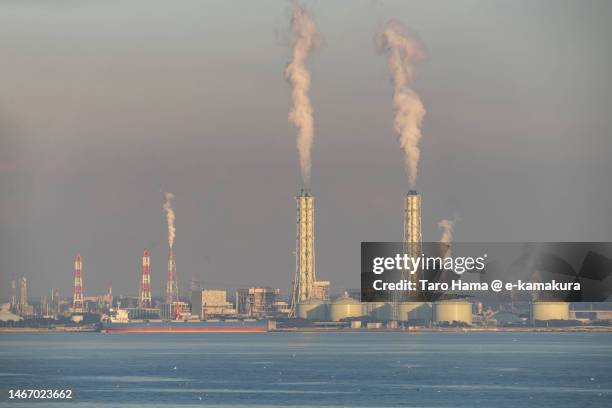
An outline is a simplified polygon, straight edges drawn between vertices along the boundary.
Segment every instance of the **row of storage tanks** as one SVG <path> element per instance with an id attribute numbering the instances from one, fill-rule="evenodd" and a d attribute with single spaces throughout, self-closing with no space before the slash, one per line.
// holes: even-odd
<path id="1" fill-rule="evenodd" d="M 365 316 L 370 316 L 376 320 L 385 321 L 391 319 L 391 304 L 382 302 L 362 303 L 350 297 L 340 297 L 330 303 L 316 300 L 310 300 L 297 305 L 297 317 L 317 321 L 332 321 L 337 322 L 344 319 Z M 472 324 L 472 304 L 466 301 L 458 301 L 447 301 L 431 303 L 425 302 L 400 302 L 397 307 L 397 320 L 403 321 L 414 320 L 421 320 L 428 323 L 433 320 L 437 322 L 450 322 L 457 321 Z"/>
<path id="2" fill-rule="evenodd" d="M 310 300 L 297 305 L 297 317 L 317 321 L 331 321 L 338 322 L 344 319 L 368 316 L 381 321 L 391 320 L 391 304 L 382 302 L 362 303 L 352 298 L 344 296 L 336 299 L 332 303 L 316 300 Z M 472 323 L 472 303 L 464 300 L 452 300 L 436 302 L 400 302 L 397 306 L 397 321 L 421 320 L 427 323 L 433 321 L 438 323 L 445 322 L 455 322 Z M 564 302 L 535 302 L 532 307 L 532 320 L 569 320 L 569 304 Z"/>

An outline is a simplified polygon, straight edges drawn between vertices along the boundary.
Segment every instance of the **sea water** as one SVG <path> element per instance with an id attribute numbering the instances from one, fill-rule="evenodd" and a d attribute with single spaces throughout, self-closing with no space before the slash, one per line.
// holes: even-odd
<path id="1" fill-rule="evenodd" d="M 330 407 L 612 407 L 612 333 L 524 333 L 520 332 L 474 333 L 312 332 L 294 333 L 110 334 L 86 333 L 0 333 L 0 406 L 105 407 L 169 407 L 183 405 L 205 405 L 217 407 L 270 407 L 283 406 Z M 9 390 L 32 389 L 72 390 L 72 400 L 8 400 Z"/>

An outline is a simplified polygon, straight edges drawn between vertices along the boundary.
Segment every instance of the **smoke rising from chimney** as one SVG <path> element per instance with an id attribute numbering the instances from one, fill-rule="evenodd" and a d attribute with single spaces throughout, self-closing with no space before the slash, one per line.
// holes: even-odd
<path id="1" fill-rule="evenodd" d="M 420 150 L 418 145 L 422 135 L 421 130 L 421 125 L 426 112 L 425 108 L 417 94 L 408 86 L 413 77 L 414 65 L 424 59 L 424 54 L 417 42 L 409 37 L 401 24 L 395 21 L 388 22 L 383 31 L 376 35 L 376 42 L 379 49 L 387 54 L 388 60 L 388 65 L 391 75 L 394 88 L 393 99 L 393 106 L 396 112 L 394 120 L 394 128 L 398 135 L 399 140 L 405 156 L 405 164 L 410 186 L 414 187 L 416 183 Z"/>
<path id="2" fill-rule="evenodd" d="M 176 234 L 176 229 L 174 224 L 175 222 L 175 214 L 173 209 L 171 205 L 171 200 L 175 197 L 173 193 L 165 192 L 165 202 L 163 206 L 164 210 L 166 211 L 166 215 L 168 227 L 168 243 L 170 248 L 173 248 L 173 245 Z"/>
<path id="3" fill-rule="evenodd" d="M 306 57 L 318 46 L 319 37 L 314 23 L 304 8 L 295 3 L 292 15 L 291 25 L 294 37 L 294 41 L 291 60 L 285 70 L 285 77 L 292 87 L 292 108 L 289 114 L 289 121 L 298 129 L 297 140 L 297 147 L 299 155 L 302 179 L 306 188 L 310 188 L 311 162 L 311 149 L 314 135 L 313 114 L 313 108 L 308 94 L 311 80 L 310 74 L 305 64 Z"/>
<path id="4" fill-rule="evenodd" d="M 438 224 L 438 228 L 442 230 L 442 236 L 440 240 L 442 256 L 447 256 L 448 258 L 451 254 L 450 246 L 453 239 L 455 225 L 456 223 L 456 219 L 450 220 L 446 219 L 442 219 Z"/>
<path id="5" fill-rule="evenodd" d="M 453 239 L 454 231 L 456 220 L 442 219 L 438 224 L 438 228 L 442 230 L 442 236 L 440 240 L 441 243 L 450 244 Z"/>

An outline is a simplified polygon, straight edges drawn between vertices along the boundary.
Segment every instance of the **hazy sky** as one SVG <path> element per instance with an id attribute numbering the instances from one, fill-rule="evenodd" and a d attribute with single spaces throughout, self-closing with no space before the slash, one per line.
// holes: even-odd
<path id="1" fill-rule="evenodd" d="M 209 287 L 268 285 L 288 289 L 294 273 L 295 200 L 300 180 L 294 130 L 289 123 L 290 88 L 282 75 L 290 54 L 289 20 L 291 3 L 280 1 L 4 1 L 0 5 L 0 295 L 7 298 L 12 274 L 28 276 L 31 296 L 46 294 L 53 285 L 66 296 L 70 291 L 73 254 L 83 254 L 85 295 L 102 293 L 111 283 L 115 293 L 137 294 L 140 259 L 144 247 L 151 249 L 153 292 L 163 291 L 167 251 L 163 191 L 175 193 L 177 270 L 182 289 L 193 276 Z M 423 239 L 438 240 L 440 218 L 459 216 L 455 239 L 463 241 L 612 241 L 612 25 L 612 1 L 339 1 L 306 2 L 324 42 L 310 62 L 315 120 L 312 184 L 316 207 L 317 277 L 331 280 L 333 291 L 359 286 L 360 242 L 401 240 L 403 195 L 408 190 L 403 159 L 392 125 L 391 88 L 385 58 L 376 51 L 373 36 L 391 17 L 405 23 L 424 45 L 428 59 L 418 66 L 414 86 L 426 106 L 418 189 L 423 195 Z"/>

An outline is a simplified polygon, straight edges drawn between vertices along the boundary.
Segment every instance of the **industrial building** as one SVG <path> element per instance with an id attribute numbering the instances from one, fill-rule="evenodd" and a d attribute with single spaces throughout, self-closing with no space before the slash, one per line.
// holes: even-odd
<path id="1" fill-rule="evenodd" d="M 24 319 L 16 314 L 12 313 L 12 308 L 10 303 L 7 304 L 4 304 L 0 305 L 0 322 L 4 323 L 5 322 L 18 322 Z"/>
<path id="2" fill-rule="evenodd" d="M 612 320 L 612 303 L 609 302 L 605 303 L 595 302 L 597 303 L 575 303 L 571 305 L 569 314 L 570 320 L 576 320 L 585 322 Z"/>
<path id="3" fill-rule="evenodd" d="M 280 293 L 280 289 L 275 289 L 268 287 L 254 287 L 237 291 L 235 295 L 236 309 L 239 314 L 246 315 L 250 317 L 263 317 L 277 311 L 275 306 Z"/>
<path id="4" fill-rule="evenodd" d="M 374 319 L 378 321 L 388 321 L 391 317 L 391 310 L 392 304 L 385 302 L 369 302 L 364 305 L 367 315 Z"/>
<path id="5" fill-rule="evenodd" d="M 28 283 L 27 279 L 24 275 L 19 281 L 19 296 L 17 300 L 16 309 L 17 313 L 21 316 L 34 316 L 34 306 L 29 304 L 28 293 Z"/>
<path id="6" fill-rule="evenodd" d="M 60 313 L 61 299 L 59 295 L 59 291 L 56 289 L 52 288 L 51 291 L 51 302 L 52 314 L 57 317 Z"/>
<path id="7" fill-rule="evenodd" d="M 433 319 L 433 308 L 430 302 L 405 301 L 397 303 L 379 302 L 373 302 L 364 304 L 366 313 L 370 318 L 380 322 L 388 321 L 409 322 L 419 325 L 429 325 Z M 392 312 L 393 308 L 397 309 L 394 316 Z"/>
<path id="8" fill-rule="evenodd" d="M 273 305 L 273 310 L 274 312 L 284 316 L 288 316 L 289 315 L 291 311 L 290 306 L 288 302 L 284 300 L 276 300 Z"/>
<path id="9" fill-rule="evenodd" d="M 330 297 L 330 281 L 326 280 L 316 280 L 314 283 L 311 298 L 314 299 L 326 301 L 329 301 Z"/>
<path id="10" fill-rule="evenodd" d="M 397 315 L 399 321 L 412 321 L 419 322 L 423 324 L 427 325 L 432 322 L 433 316 L 433 308 L 431 303 L 427 302 L 402 302 L 397 305 L 398 313 L 398 317 Z"/>
<path id="11" fill-rule="evenodd" d="M 325 301 L 321 300 L 314 299 L 310 299 L 302 302 L 297 305 L 296 317 L 315 321 L 327 321 L 329 318 L 329 303 Z"/>
<path id="12" fill-rule="evenodd" d="M 160 310 L 160 315 L 161 319 L 166 320 L 178 320 L 186 319 L 191 317 L 191 310 L 188 303 L 179 301 L 177 301 L 170 303 L 162 303 Z"/>
<path id="13" fill-rule="evenodd" d="M 191 311 L 194 316 L 198 316 L 201 320 L 205 320 L 208 316 L 231 315 L 236 314 L 236 310 L 234 309 L 232 304 L 227 301 L 227 290 L 222 290 L 200 289 L 192 292 L 191 301 Z"/>
<path id="14" fill-rule="evenodd" d="M 108 309 L 113 307 L 113 303 L 114 299 L 113 296 L 112 287 L 109 287 L 108 292 L 100 297 L 99 300 L 99 306 L 104 309 Z"/>
<path id="15" fill-rule="evenodd" d="M 347 294 L 329 303 L 329 283 L 325 281 L 317 281 L 314 273 L 313 198 L 308 192 L 302 191 L 301 195 L 296 198 L 298 202 L 298 209 L 296 253 L 296 277 L 294 281 L 294 294 L 292 300 L 295 305 L 294 316 L 305 319 L 321 321 L 327 320 L 337 322 L 347 319 L 367 316 L 379 321 L 403 321 L 418 320 L 428 323 L 432 321 L 432 309 L 431 304 L 419 301 L 418 297 L 411 302 L 400 297 L 394 292 L 394 297 L 390 303 L 383 302 L 363 304 Z M 421 197 L 416 191 L 410 190 L 404 199 L 403 239 L 406 253 L 410 256 L 420 256 L 422 249 L 421 218 Z M 419 278 L 419 273 L 407 275 L 403 278 L 412 280 L 416 282 Z"/>

